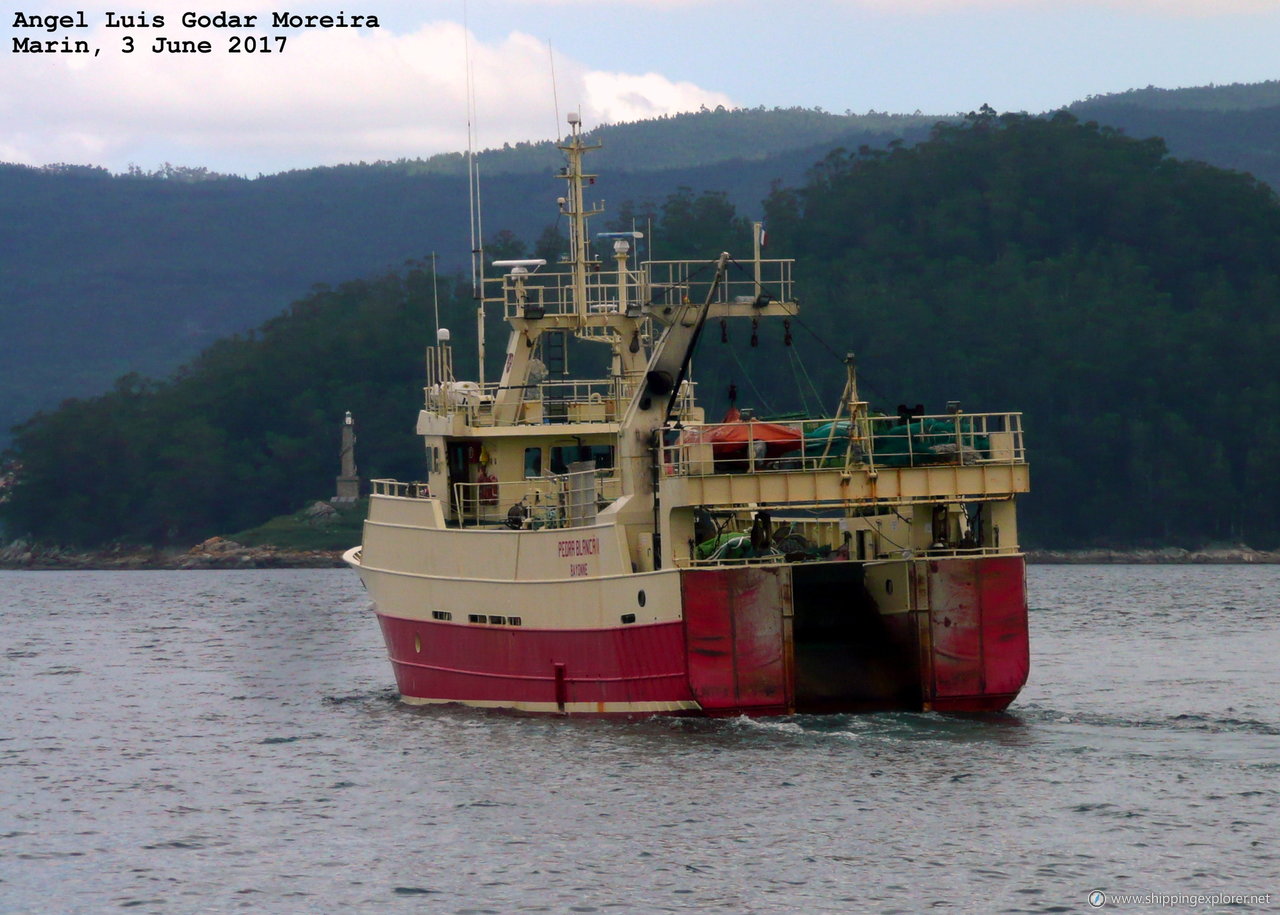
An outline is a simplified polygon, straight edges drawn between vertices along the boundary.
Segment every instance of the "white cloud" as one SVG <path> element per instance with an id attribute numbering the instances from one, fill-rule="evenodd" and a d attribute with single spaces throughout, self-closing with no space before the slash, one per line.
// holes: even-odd
<path id="1" fill-rule="evenodd" d="M 733 101 L 727 96 L 719 93 L 711 93 L 687 82 L 674 83 L 658 74 L 650 73 L 641 76 L 600 71 L 591 71 L 584 74 L 584 114 L 596 114 L 601 121 L 616 123 L 655 117 L 665 113 L 694 110 L 703 104 L 712 109 L 718 105 L 731 106 Z"/>
<path id="2" fill-rule="evenodd" d="M 488 0 L 470 3 L 471 23 L 484 39 L 469 42 L 475 78 L 477 141 L 481 147 L 552 136 L 563 128 L 555 122 L 548 49 L 539 27 L 554 34 L 559 110 L 580 109 L 587 126 L 719 105 L 771 103 L 884 108 L 900 97 L 899 109 L 953 110 L 1014 93 L 988 89 L 1019 55 L 1039 53 L 1046 59 L 1010 107 L 1056 104 L 1063 97 L 1151 82 L 1176 85 L 1272 76 L 1274 42 L 1266 40 L 1280 28 L 1280 0 L 807 0 L 793 21 L 771 0 Z M 83 8 L 94 28 L 69 31 L 102 47 L 100 56 L 0 54 L 0 159 L 38 164 L 59 161 L 153 168 L 163 161 L 250 173 L 311 165 L 427 155 L 466 146 L 465 32 L 459 22 L 464 0 L 376 0 L 368 5 L 381 19 L 381 28 L 289 31 L 285 53 L 231 55 L 224 50 L 232 29 L 206 32 L 218 52 L 206 55 L 156 55 L 145 49 L 150 31 L 176 38 L 197 36 L 175 25 L 183 9 L 218 12 L 226 0 L 158 0 L 123 8 L 112 0 L 25 0 L 22 11 L 61 14 Z M 1088 79 L 1035 40 L 1041 12 L 1058 14 L 1077 9 L 1091 13 L 1072 19 L 1095 24 L 1102 35 L 1124 19 L 1127 54 L 1089 63 Z M 946 29 L 979 20 L 996 51 L 957 70 Z M 164 30 L 103 29 L 104 10 L 141 9 L 167 17 Z M 285 5 L 275 0 L 242 0 L 234 10 L 263 16 Z M 14 36 L 47 37 L 45 32 L 12 28 L 13 12 L 0 15 L 6 43 Z M 290 0 L 289 10 L 333 13 L 343 5 Z M 815 40 L 825 58 L 799 59 L 789 50 Z M 1025 101 L 1036 83 L 1054 86 L 1049 102 Z M 915 60 L 908 78 L 884 78 L 905 60 Z M 118 51 L 127 33 L 139 48 L 129 56 Z M 1270 25 L 1239 15 L 1270 11 Z M 814 22 L 831 23 L 826 36 L 813 37 Z M 940 29 L 919 29 L 933 15 Z M 820 39 L 848 35 L 848 45 Z M 972 10 L 995 11 L 987 17 L 966 16 Z M 803 40 L 787 29 L 809 29 Z"/>
<path id="3" fill-rule="evenodd" d="M 0 60 L 1 159 L 36 164 L 61 161 L 101 164 L 119 170 L 132 162 L 149 169 L 163 161 L 252 173 L 309 165 L 420 156 L 465 148 L 467 140 L 466 55 L 468 44 L 474 81 L 476 140 L 480 148 L 556 134 L 549 56 L 546 44 L 518 31 L 490 44 L 470 39 L 458 22 L 431 22 L 399 35 L 385 27 L 371 30 L 335 29 L 282 33 L 272 29 L 198 30 L 180 28 L 176 10 L 161 29 L 120 30 L 97 27 L 58 32 L 101 49 L 99 56 L 5 54 Z M 580 107 L 585 124 L 624 120 L 732 103 L 726 95 L 651 73 L 639 75 L 591 70 L 558 51 L 555 59 L 561 112 Z M 284 52 L 232 54 L 225 50 L 233 34 L 286 34 Z M 212 42 L 214 54 L 153 54 L 148 48 L 157 35 Z M 49 38 L 44 31 L 12 29 L 10 35 Z M 124 37 L 134 37 L 135 52 L 121 53 Z M 101 23 L 102 13 L 89 12 L 90 23 Z M 238 5 L 239 12 L 253 11 L 255 3 Z"/>

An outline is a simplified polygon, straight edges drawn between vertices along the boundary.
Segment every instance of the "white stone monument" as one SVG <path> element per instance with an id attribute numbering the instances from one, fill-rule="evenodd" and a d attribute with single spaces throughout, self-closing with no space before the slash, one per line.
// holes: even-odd
<path id="1" fill-rule="evenodd" d="M 354 451 L 356 439 L 351 411 L 347 411 L 342 425 L 340 459 L 341 474 L 336 478 L 336 495 L 330 500 L 335 503 L 350 503 L 358 500 L 360 493 L 360 481 L 355 461 Z"/>

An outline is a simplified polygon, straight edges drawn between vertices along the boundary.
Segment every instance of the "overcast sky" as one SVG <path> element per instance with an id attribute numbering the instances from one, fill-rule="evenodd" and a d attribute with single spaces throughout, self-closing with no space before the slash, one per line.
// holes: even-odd
<path id="1" fill-rule="evenodd" d="M 40 164 L 64 162 L 153 169 L 165 162 L 250 175 L 325 164 L 423 156 L 467 147 L 467 56 L 473 75 L 477 148 L 551 137 L 558 131 L 554 112 L 580 108 L 586 126 L 712 106 L 820 106 L 830 111 L 950 114 L 989 104 L 1001 111 L 1046 111 L 1092 95 L 1151 85 L 1173 87 L 1280 79 L 1280 0 L 533 0 L 367 0 L 327 5 L 284 1 L 111 3 L 31 0 L 16 5 L 24 14 L 84 14 L 89 27 L 49 31 L 15 26 L 15 4 L 3 7 L 5 52 L 0 59 L 0 161 Z M 378 16 L 379 28 L 275 29 L 270 13 L 338 13 Z M 260 16 L 255 29 L 187 29 L 179 21 L 183 11 L 218 12 Z M 87 40 L 97 55 L 13 53 L 14 39 L 59 40 Z M 231 36 L 285 36 L 284 52 L 229 54 Z M 164 28 L 106 28 L 106 9 L 129 15 L 143 10 L 166 18 Z M 210 54 L 156 54 L 150 50 L 156 37 L 212 42 Z M 133 38 L 134 53 L 122 53 L 126 38 Z"/>

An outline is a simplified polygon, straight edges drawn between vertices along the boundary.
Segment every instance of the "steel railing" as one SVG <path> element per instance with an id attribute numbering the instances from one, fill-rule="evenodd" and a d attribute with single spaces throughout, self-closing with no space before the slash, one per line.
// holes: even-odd
<path id="1" fill-rule="evenodd" d="M 572 272 L 511 273 L 485 279 L 485 302 L 503 307 L 504 318 L 538 318 L 577 314 L 606 314 L 624 312 L 637 317 L 647 308 L 705 301 L 715 275 L 714 259 L 645 261 L 633 269 L 590 271 L 586 277 L 584 312 L 575 305 Z M 716 290 L 715 303 L 765 304 L 774 301 L 793 301 L 793 259 L 763 259 L 732 262 Z"/>
<path id="2" fill-rule="evenodd" d="M 669 432 L 661 454 L 666 474 L 679 476 L 703 476 L 716 474 L 790 472 L 829 469 L 864 469 L 981 464 L 1024 464 L 1026 460 L 1020 413 L 975 413 L 910 417 L 870 416 L 853 419 L 815 419 L 774 423 L 754 421 L 687 426 L 678 433 Z"/>
<path id="3" fill-rule="evenodd" d="M 567 528 L 594 524 L 598 509 L 617 499 L 621 492 L 621 481 L 608 470 L 595 470 L 501 482 L 455 483 L 452 487 L 452 500 L 448 516 L 461 527 L 484 526 L 504 526 L 514 529 Z"/>
<path id="4" fill-rule="evenodd" d="M 597 422 L 613 423 L 620 420 L 644 380 L 638 378 L 590 379 L 545 382 L 522 386 L 521 407 L 516 415 L 515 424 L 555 424 Z M 462 415 L 472 426 L 491 426 L 496 424 L 495 407 L 498 395 L 504 389 L 500 383 L 480 384 L 468 381 L 456 381 L 429 386 L 423 390 L 426 411 L 443 416 Z M 691 417 L 695 402 L 696 383 L 685 381 L 675 408 L 681 419 L 686 421 Z"/>

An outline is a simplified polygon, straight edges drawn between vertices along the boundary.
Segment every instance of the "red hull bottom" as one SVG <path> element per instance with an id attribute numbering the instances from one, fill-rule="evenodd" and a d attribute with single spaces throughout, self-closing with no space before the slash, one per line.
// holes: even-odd
<path id="1" fill-rule="evenodd" d="M 912 591 L 924 606 L 882 611 L 865 585 L 862 565 L 845 562 L 682 571 L 682 619 L 666 623 L 625 625 L 610 629 L 566 630 L 479 626 L 407 619 L 379 612 L 379 618 L 402 698 L 409 703 L 455 703 L 532 713 L 631 717 L 661 714 L 721 716 L 901 710 L 988 712 L 1007 708 L 1026 681 L 1029 665 L 1024 561 L 1020 556 L 914 561 L 909 568 Z"/>
<path id="2" fill-rule="evenodd" d="M 1009 694 L 988 696 L 947 698 L 936 700 L 929 704 L 928 710 L 940 712 L 961 713 L 979 713 L 1004 711 L 1013 701 L 1017 697 L 1017 693 Z"/>

